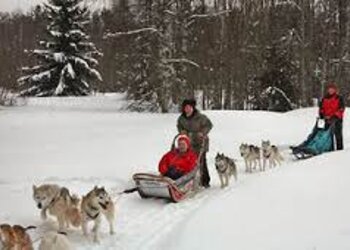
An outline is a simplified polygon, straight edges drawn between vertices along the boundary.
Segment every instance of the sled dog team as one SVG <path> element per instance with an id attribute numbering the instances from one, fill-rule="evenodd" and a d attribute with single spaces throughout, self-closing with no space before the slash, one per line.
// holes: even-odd
<path id="1" fill-rule="evenodd" d="M 33 198 L 40 213 L 42 220 L 46 220 L 49 214 L 57 219 L 58 227 L 58 232 L 49 232 L 43 235 L 40 239 L 39 250 L 65 250 L 74 249 L 66 236 L 66 232 L 71 226 L 76 228 L 81 227 L 83 234 L 88 237 L 88 225 L 90 221 L 94 223 L 92 230 L 93 238 L 94 242 L 99 242 L 99 234 L 102 217 L 106 218 L 109 225 L 109 233 L 114 235 L 115 204 L 105 188 L 95 186 L 93 189 L 80 199 L 77 195 L 73 195 L 67 188 L 49 184 L 44 184 L 40 186 L 33 186 Z M 243 144 L 239 147 L 240 152 L 245 162 L 247 172 L 251 173 L 259 164 L 259 170 L 264 171 L 266 166 L 266 162 L 269 162 L 269 168 L 276 167 L 277 163 L 280 164 L 283 159 L 277 147 L 271 144 L 270 141 L 262 141 L 261 148 L 253 145 Z M 33 250 L 33 243 L 27 231 L 36 228 L 33 226 L 25 227 L 18 225 L 11 226 L 3 223 L 0 227 L 0 249 L 9 250 Z M 221 184 L 221 188 L 227 187 L 232 176 L 237 180 L 237 168 L 234 160 L 228 157 L 223 154 L 217 153 L 215 160 L 215 165 Z M 261 155 L 263 160 L 263 165 L 261 165 Z"/>
<path id="2" fill-rule="evenodd" d="M 57 219 L 59 228 L 57 232 L 52 231 L 45 234 L 40 238 L 39 250 L 69 250 L 73 248 L 66 235 L 66 231 L 72 226 L 76 228 L 81 227 L 84 235 L 88 237 L 88 225 L 90 221 L 94 223 L 92 230 L 93 238 L 94 242 L 99 242 L 99 234 L 102 217 L 106 218 L 109 224 L 109 233 L 114 235 L 115 205 L 111 197 L 107 192 L 104 187 L 98 187 L 96 186 L 81 199 L 77 195 L 72 195 L 67 188 L 49 184 L 45 184 L 40 186 L 33 186 L 33 198 L 40 212 L 42 220 L 47 220 L 48 214 Z M 36 228 L 32 226 L 26 228 L 18 225 L 11 226 L 3 223 L 0 227 L 0 249 L 9 250 L 33 250 L 33 243 L 27 231 Z"/>
<path id="3" fill-rule="evenodd" d="M 89 192 L 81 198 L 72 194 L 67 188 L 52 184 L 44 184 L 40 186 L 33 186 L 33 198 L 40 212 L 42 220 L 48 219 L 48 214 L 57 219 L 58 227 L 58 231 L 48 232 L 38 239 L 40 241 L 39 250 L 69 250 L 73 248 L 66 235 L 67 230 L 71 227 L 80 228 L 85 236 L 89 235 L 88 224 L 93 221 L 92 234 L 94 242 L 99 242 L 99 234 L 102 217 L 106 219 L 109 224 L 109 233 L 114 235 L 115 205 L 110 194 L 106 191 L 104 187 L 95 187 Z M 191 100 L 185 100 L 183 104 L 183 112 L 178 121 L 177 127 L 180 134 L 177 148 L 164 155 L 159 165 L 160 174 L 166 178 L 176 179 L 193 170 L 197 161 L 197 155 L 201 155 L 199 164 L 200 180 L 201 185 L 204 189 L 210 187 L 210 178 L 207 166 L 206 155 L 208 151 L 209 143 L 208 134 L 212 127 L 210 120 L 195 109 L 195 101 Z M 265 171 L 267 161 L 271 169 L 283 160 L 278 148 L 270 143 L 270 141 L 262 141 L 261 147 L 242 143 L 239 148 L 240 153 L 245 162 L 246 172 L 251 173 L 259 167 L 259 171 Z M 3 223 L 0 227 L 0 249 L 9 250 L 33 250 L 33 243 L 27 231 L 36 228 L 32 226 L 28 227 L 24 227 L 17 225 L 11 226 Z M 228 187 L 232 175 L 237 181 L 237 175 L 238 171 L 234 160 L 228 157 L 223 154 L 217 153 L 215 160 L 215 167 L 221 183 L 221 188 Z M 263 164 L 260 163 L 262 158 Z"/>
<path id="4" fill-rule="evenodd" d="M 276 167 L 278 163 L 280 166 L 283 158 L 277 146 L 271 144 L 270 140 L 265 141 L 263 140 L 260 149 L 258 146 L 242 143 L 239 148 L 240 153 L 244 160 L 246 168 L 246 172 L 252 173 L 254 168 L 255 171 L 258 165 L 260 171 L 266 171 L 266 163 L 268 162 L 270 168 Z M 263 161 L 263 164 L 261 164 L 261 157 Z"/>
<path id="5" fill-rule="evenodd" d="M 247 173 L 251 173 L 256 170 L 258 165 L 260 171 L 266 171 L 266 164 L 268 163 L 270 168 L 276 167 L 278 163 L 280 166 L 283 160 L 284 160 L 277 146 L 271 144 L 270 140 L 264 141 L 263 139 L 261 147 L 249 144 L 242 143 L 239 148 L 240 153 L 244 160 L 245 164 L 245 170 Z M 221 184 L 221 189 L 229 185 L 230 176 L 234 176 L 234 179 L 237 180 L 237 168 L 235 162 L 235 160 L 228 157 L 223 154 L 217 153 L 215 160 L 215 165 Z M 261 158 L 263 162 L 261 165 Z"/>

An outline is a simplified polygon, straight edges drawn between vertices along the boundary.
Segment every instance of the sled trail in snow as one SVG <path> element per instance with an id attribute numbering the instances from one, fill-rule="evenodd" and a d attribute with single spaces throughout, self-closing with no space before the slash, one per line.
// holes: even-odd
<path id="1" fill-rule="evenodd" d="M 102 232 L 101 243 L 96 245 L 90 239 L 83 244 L 74 241 L 78 249 L 145 249 L 157 249 L 158 243 L 168 235 L 178 224 L 184 220 L 193 212 L 197 210 L 210 198 L 212 193 L 218 191 L 213 189 L 211 190 L 205 190 L 193 197 L 178 203 L 169 203 L 163 200 L 149 199 L 142 199 L 135 194 L 128 197 L 122 197 L 117 204 L 117 226 L 115 235 L 109 237 L 107 229 L 103 225 Z"/>

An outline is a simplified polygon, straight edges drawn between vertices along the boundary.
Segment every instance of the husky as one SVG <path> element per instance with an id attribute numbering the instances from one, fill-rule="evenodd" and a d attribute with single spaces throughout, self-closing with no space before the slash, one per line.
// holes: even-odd
<path id="1" fill-rule="evenodd" d="M 45 234 L 44 234 L 42 238 L 38 249 L 41 250 L 72 250 L 74 249 L 71 243 L 68 239 L 65 233 L 59 232 L 54 232 L 52 231 Z"/>
<path id="2" fill-rule="evenodd" d="M 33 250 L 33 244 L 31 239 L 27 232 L 27 230 L 35 228 L 36 227 L 32 226 L 25 228 L 23 226 L 17 225 L 11 226 L 8 224 L 3 224 L 1 225 L 0 226 L 0 249 L 5 250 Z"/>
<path id="3" fill-rule="evenodd" d="M 85 236 L 89 235 L 88 234 L 87 228 L 89 220 L 94 222 L 93 232 L 94 234 L 94 242 L 99 242 L 99 238 L 98 236 L 102 215 L 104 215 L 107 220 L 109 224 L 109 231 L 111 235 L 114 234 L 114 229 L 115 209 L 115 205 L 110 196 L 106 191 L 104 187 L 98 188 L 96 185 L 93 190 L 89 192 L 86 196 L 83 197 L 81 205 L 82 219 L 82 229 Z"/>
<path id="4" fill-rule="evenodd" d="M 221 183 L 221 188 L 227 187 L 229 184 L 229 180 L 232 174 L 237 182 L 237 168 L 235 163 L 234 160 L 228 157 L 227 158 L 224 154 L 220 154 L 218 152 L 215 158 L 215 166 L 219 176 Z"/>
<path id="5" fill-rule="evenodd" d="M 38 208 L 41 209 L 41 218 L 46 221 L 47 217 L 47 212 L 53 216 L 57 218 L 58 223 L 59 227 L 59 231 L 65 232 L 65 230 L 71 226 L 78 227 L 81 225 L 81 215 L 79 209 L 79 205 L 80 199 L 74 195 L 72 196 L 67 188 L 57 186 L 59 185 L 44 184 L 38 187 L 33 186 L 33 198 L 36 203 Z"/>
<path id="6" fill-rule="evenodd" d="M 280 153 L 280 152 L 277 146 L 273 145 L 271 145 L 271 143 L 269 140 L 265 141 L 263 139 L 262 143 L 263 161 L 263 170 L 265 170 L 266 165 L 266 161 L 269 161 L 269 166 L 270 168 L 278 166 L 277 165 L 277 162 L 280 166 L 281 164 L 281 163 L 284 159 Z"/>
<path id="7" fill-rule="evenodd" d="M 243 157 L 245 162 L 246 168 L 246 172 L 250 172 L 251 173 L 254 168 L 255 170 L 258 164 L 259 166 L 260 172 L 262 169 L 261 163 L 260 148 L 258 147 L 253 145 L 249 145 L 244 143 L 242 143 L 239 148 L 241 156 Z"/>

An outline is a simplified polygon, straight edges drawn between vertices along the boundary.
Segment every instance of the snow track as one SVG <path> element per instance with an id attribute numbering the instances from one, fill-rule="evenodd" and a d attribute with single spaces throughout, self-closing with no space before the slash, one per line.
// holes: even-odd
<path id="1" fill-rule="evenodd" d="M 159 242 L 168 237 L 168 235 L 192 213 L 199 210 L 204 204 L 214 193 L 218 193 L 218 189 L 214 188 L 210 190 L 203 190 L 195 196 L 180 203 L 170 203 L 164 200 L 150 199 L 142 199 L 136 194 L 124 195 L 116 199 L 116 208 L 117 216 L 115 224 L 116 226 L 116 234 L 109 235 L 106 221 L 103 220 L 101 232 L 100 231 L 101 238 L 100 243 L 94 243 L 91 236 L 85 238 L 80 229 L 70 229 L 68 235 L 69 239 L 77 249 L 105 249 L 138 250 L 159 249 Z M 46 230 L 56 230 L 57 224 L 51 219 L 45 222 L 40 221 L 39 217 L 39 213 L 36 213 L 36 221 L 34 222 L 38 227 L 37 232 L 32 233 L 33 239 L 38 239 Z M 61 185 L 65 184 L 55 181 Z M 103 180 L 98 181 L 103 182 Z"/>

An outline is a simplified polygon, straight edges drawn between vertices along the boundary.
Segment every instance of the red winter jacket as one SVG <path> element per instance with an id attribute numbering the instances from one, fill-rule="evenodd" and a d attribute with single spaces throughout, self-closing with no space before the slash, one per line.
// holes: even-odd
<path id="1" fill-rule="evenodd" d="M 164 155 L 159 163 L 159 172 L 163 175 L 167 172 L 170 166 L 172 166 L 176 168 L 176 169 L 184 174 L 186 174 L 192 171 L 195 167 L 197 160 L 197 154 L 191 149 L 187 151 L 188 152 L 182 154 L 176 149 L 171 151 L 170 151 Z"/>
<path id="2" fill-rule="evenodd" d="M 342 97 L 336 94 L 331 96 L 328 95 L 323 98 L 320 104 L 320 109 L 319 111 L 320 117 L 325 118 L 337 117 L 339 119 L 343 119 L 343 118 L 345 107 L 344 101 Z"/>

